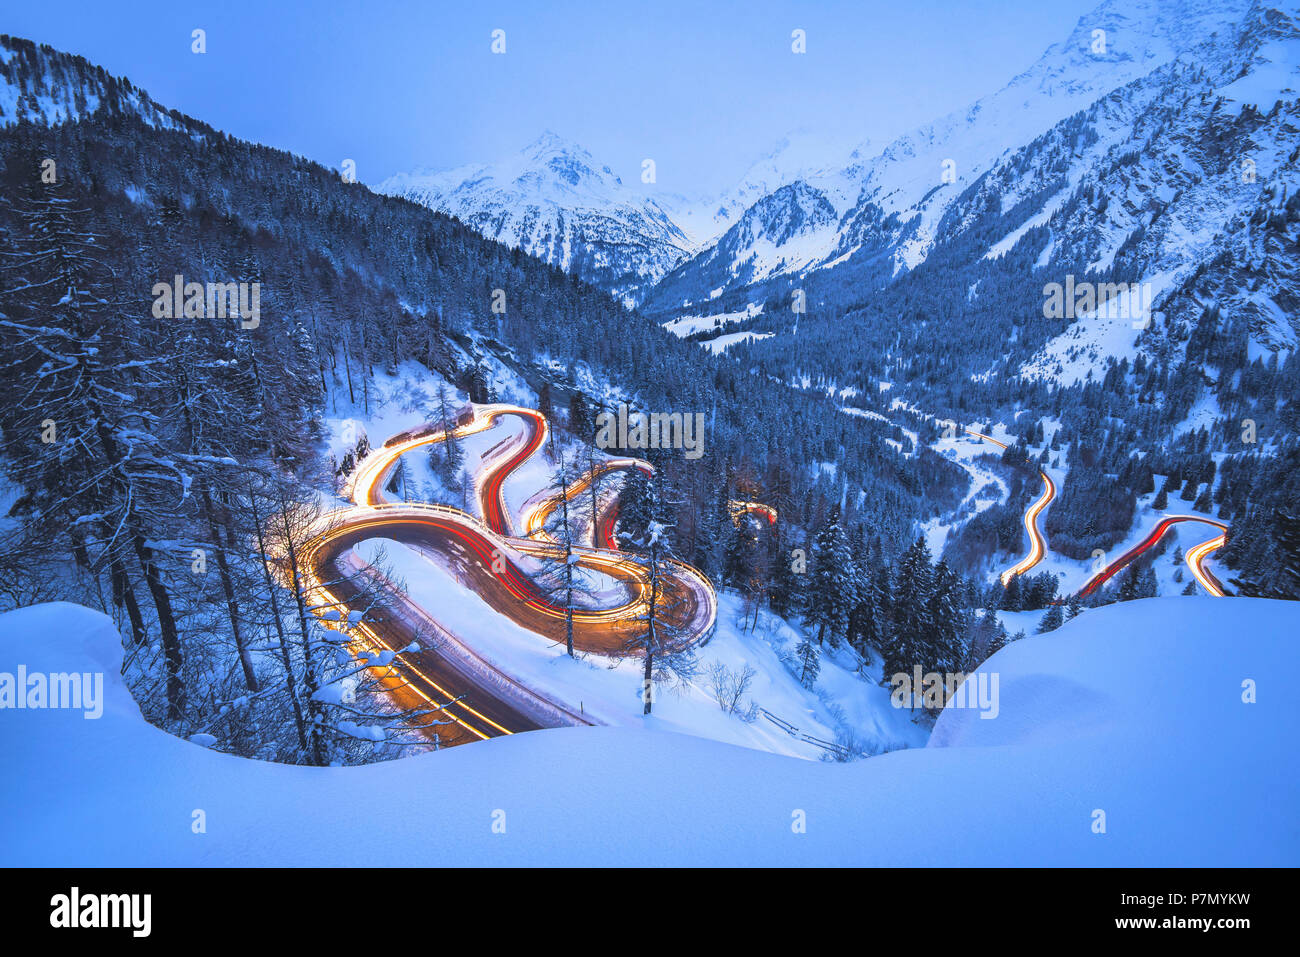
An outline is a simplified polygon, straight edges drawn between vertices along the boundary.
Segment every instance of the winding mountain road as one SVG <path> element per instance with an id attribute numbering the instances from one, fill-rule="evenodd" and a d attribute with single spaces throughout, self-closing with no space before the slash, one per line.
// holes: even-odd
<path id="1" fill-rule="evenodd" d="M 1226 543 L 1227 525 L 1216 520 L 1194 515 L 1164 516 L 1144 539 L 1089 580 L 1078 594 L 1082 598 L 1088 598 L 1115 575 L 1158 543 L 1173 525 L 1188 522 L 1197 522 L 1210 525 L 1220 530 L 1220 534 L 1189 549 L 1185 554 L 1185 562 L 1195 578 L 1210 595 L 1223 598 L 1226 594 L 1219 580 L 1202 564 L 1207 557 Z"/>
<path id="2" fill-rule="evenodd" d="M 521 419 L 525 429 L 490 449 L 474 484 L 480 517 L 444 505 L 386 502 L 383 489 L 402 454 L 446 439 L 443 429 L 429 426 L 399 434 L 369 454 L 353 473 L 350 489 L 355 506 L 328 514 L 303 552 L 316 605 L 346 607 L 359 590 L 345 579 L 362 567 L 353 550 L 364 541 L 382 537 L 404 543 L 449 570 L 493 608 L 543 639 L 564 640 L 566 611 L 538 588 L 535 575 L 547 562 L 563 561 L 564 550 L 544 532 L 545 519 L 558 505 L 558 495 L 541 497 L 523 518 L 529 537 L 518 536 L 502 489 L 506 480 L 544 446 L 549 431 L 545 418 L 533 410 L 496 404 L 473 407 L 473 414 L 451 432 L 459 439 L 495 427 L 508 417 Z M 483 658 L 464 640 L 438 623 L 437 612 L 404 600 L 380 618 L 351 627 L 360 646 L 389 651 L 418 646 L 383 671 L 386 686 L 397 701 L 407 707 L 446 707 L 443 720 L 452 721 L 434 729 L 443 745 L 552 726 L 593 723 L 588 717 L 531 690 Z M 639 628 L 648 586 L 644 567 L 611 548 L 575 546 L 576 562 L 596 580 L 610 583 L 600 594 L 608 603 L 600 608 L 574 608 L 574 647 L 609 656 L 622 655 Z M 717 597 L 708 578 L 687 564 L 673 560 L 660 609 L 666 623 L 692 643 L 704 639 L 715 625 Z M 598 467 L 601 472 L 649 465 L 635 460 L 611 460 Z M 570 497 L 587 487 L 576 482 Z"/>
<path id="3" fill-rule="evenodd" d="M 497 427 L 508 418 L 517 418 L 524 427 L 487 450 L 474 481 L 478 516 L 449 506 L 386 501 L 383 489 L 403 454 L 448 438 L 442 428 L 426 426 L 398 434 L 365 457 L 353 474 L 349 491 L 354 504 L 326 515 L 302 552 L 314 605 L 347 609 L 361 597 L 354 577 L 365 568 L 354 549 L 376 538 L 398 541 L 443 567 L 498 612 L 543 640 L 564 641 L 567 610 L 537 586 L 537 572 L 564 559 L 565 549 L 546 529 L 562 500 L 556 489 L 541 489 L 520 508 L 521 535 L 504 494 L 505 481 L 546 445 L 549 424 L 538 412 L 509 404 L 475 405 L 450 433 L 459 439 Z M 385 653 L 373 670 L 388 693 L 403 707 L 437 711 L 425 730 L 445 746 L 546 727 L 595 723 L 586 715 L 535 692 L 491 662 L 437 620 L 437 612 L 405 599 L 349 627 L 350 640 L 362 656 Z M 599 607 L 574 608 L 572 615 L 575 648 L 608 656 L 624 655 L 647 603 L 646 569 L 619 551 L 615 536 L 619 499 L 609 495 L 596 503 L 589 544 L 574 544 L 575 561 L 595 583 Z M 667 593 L 668 622 L 691 643 L 705 639 L 716 623 L 717 597 L 706 576 L 685 563 L 672 561 Z M 1044 490 L 1023 515 L 1030 546 L 1026 556 L 1000 574 L 1003 584 L 1037 566 L 1047 554 L 1047 543 L 1037 523 L 1058 492 L 1051 476 L 1040 470 Z M 1200 520 L 1227 533 L 1224 524 L 1197 516 L 1166 516 L 1145 539 L 1091 579 L 1079 594 L 1085 598 L 1157 543 L 1174 523 Z M 632 468 L 651 475 L 653 466 L 637 458 L 605 459 L 568 485 L 567 496 L 573 503 L 604 475 Z M 1203 565 L 1204 558 L 1225 543 L 1225 533 L 1190 549 L 1185 559 L 1195 578 L 1213 595 L 1224 595 L 1223 587 Z M 757 501 L 731 501 L 733 515 L 751 514 L 775 525 L 777 511 Z M 1007 444 L 969 428 L 966 432 L 1005 450 Z"/>
<path id="4" fill-rule="evenodd" d="M 1209 594 L 1216 597 L 1223 597 L 1227 594 L 1219 581 L 1204 565 L 1205 559 L 1225 544 L 1228 526 L 1216 520 L 1194 515 L 1165 516 L 1146 538 L 1089 580 L 1078 594 L 1082 598 L 1088 598 L 1120 571 L 1158 543 L 1171 526 L 1184 522 L 1199 522 L 1210 525 L 1220 530 L 1220 534 L 1189 549 L 1184 558 L 1193 575 Z M 1055 483 L 1046 472 L 1040 470 L 1044 488 L 1042 495 L 1031 504 L 1025 513 L 1023 521 L 1030 538 L 1030 552 L 1015 565 L 1001 573 L 1001 583 L 1005 587 L 1012 577 L 1024 574 L 1042 561 L 1048 551 L 1046 542 L 1037 521 L 1055 497 L 1057 490 Z M 1006 450 L 1007 444 L 972 429 L 965 429 L 967 433 L 976 436 Z"/>
<path id="5" fill-rule="evenodd" d="M 1024 574 L 1041 562 L 1046 555 L 1047 543 L 1038 526 L 1038 519 L 1056 496 L 1056 484 L 1045 471 L 1039 471 L 1044 486 L 1042 495 L 1033 502 L 1024 514 L 1023 522 L 1029 537 L 1030 549 L 1027 555 L 1016 564 L 1002 572 L 1000 578 L 1004 588 L 1013 577 Z M 971 429 L 964 429 L 967 433 L 976 436 L 1005 450 L 1008 445 L 987 435 Z"/>

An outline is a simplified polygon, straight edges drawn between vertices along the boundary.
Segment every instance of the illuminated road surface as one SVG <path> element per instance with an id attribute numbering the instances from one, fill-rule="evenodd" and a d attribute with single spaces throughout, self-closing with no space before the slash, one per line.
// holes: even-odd
<path id="1" fill-rule="evenodd" d="M 1226 594 L 1222 586 L 1211 572 L 1203 566 L 1204 560 L 1226 543 L 1227 526 L 1222 522 L 1198 516 L 1168 516 L 1159 522 L 1148 537 L 1092 578 L 1079 593 L 1080 597 L 1088 597 L 1131 562 L 1156 544 L 1172 524 L 1183 522 L 1200 522 L 1219 528 L 1222 533 L 1190 549 L 1185 556 L 1187 565 L 1196 579 L 1211 596 L 1222 597 Z M 1040 470 L 1045 492 L 1026 510 L 1024 524 L 1030 536 L 1030 552 L 1024 559 L 1002 573 L 1001 580 L 1004 587 L 1013 576 L 1023 574 L 1038 564 L 1046 555 L 1046 542 L 1038 528 L 1039 517 L 1056 495 L 1056 487 L 1050 476 Z M 1005 449 L 1007 445 L 989 436 L 967 428 L 965 431 Z"/>
<path id="2" fill-rule="evenodd" d="M 352 475 L 351 493 L 355 506 L 327 515 L 303 555 L 312 575 L 316 604 L 346 607 L 351 586 L 336 583 L 341 571 L 359 568 L 351 549 L 369 538 L 397 539 L 443 565 L 499 612 L 545 639 L 564 640 L 566 609 L 539 592 L 524 564 L 536 569 L 539 561 L 563 559 L 563 550 L 541 531 L 544 520 L 559 504 L 553 495 L 524 516 L 525 528 L 538 539 L 517 536 L 502 490 L 504 481 L 543 447 L 548 433 L 545 418 L 535 411 L 507 405 L 473 406 L 473 417 L 452 431 L 459 439 L 494 427 L 508 416 L 518 417 L 526 425 L 522 436 L 505 440 L 475 478 L 476 498 L 482 519 L 448 506 L 385 502 L 383 488 L 402 454 L 445 439 L 442 429 L 408 430 L 371 452 Z M 454 723 L 436 728 L 441 744 L 448 745 L 542 727 L 592 723 L 590 719 L 534 692 L 494 667 L 437 622 L 436 609 L 422 609 L 407 601 L 376 620 L 351 627 L 355 647 L 394 651 L 416 643 L 421 651 L 403 654 L 399 664 L 376 670 L 394 698 L 407 707 L 436 707 L 458 698 L 444 713 Z M 644 613 L 648 586 L 644 568 L 611 548 L 574 547 L 578 565 L 607 577 L 624 601 L 600 609 L 574 608 L 574 647 L 608 655 L 621 655 L 640 627 L 636 617 Z M 707 578 L 687 564 L 673 561 L 661 607 L 666 622 L 686 635 L 686 645 L 711 633 L 717 614 L 716 594 Z M 602 464 L 602 472 L 641 463 L 637 460 L 616 460 Z"/>
<path id="3" fill-rule="evenodd" d="M 1018 563 L 1002 572 L 1000 578 L 1004 588 L 1013 577 L 1026 573 L 1042 561 L 1046 554 L 1047 548 L 1046 542 L 1038 526 L 1038 519 L 1054 498 L 1056 494 L 1056 485 L 1045 471 L 1039 471 L 1044 487 L 1042 495 L 1032 503 L 1025 513 L 1023 522 L 1029 536 L 1030 546 L 1029 553 Z M 967 428 L 966 432 L 1005 449 L 1008 445 L 989 436 Z"/>
<path id="4" fill-rule="evenodd" d="M 396 539 L 443 565 L 499 612 L 543 638 L 563 641 L 566 610 L 539 592 L 524 564 L 563 558 L 563 548 L 546 532 L 546 523 L 560 505 L 559 493 L 537 495 L 522 509 L 523 536 L 518 535 L 503 493 L 504 481 L 543 447 L 549 431 L 545 418 L 532 409 L 498 404 L 472 407 L 474 415 L 451 433 L 460 439 L 495 427 L 507 416 L 518 417 L 525 427 L 521 437 L 509 437 L 492 449 L 474 484 L 480 518 L 449 506 L 385 502 L 383 488 L 402 454 L 446 439 L 442 429 L 427 427 L 399 434 L 369 454 L 353 473 L 350 492 L 355 505 L 328 515 L 304 552 L 316 604 L 344 609 L 356 590 L 339 573 L 361 568 L 352 548 L 370 538 Z M 406 708 L 441 709 L 441 725 L 427 730 L 446 746 L 544 727 L 593 723 L 590 719 L 527 688 L 492 665 L 438 623 L 435 612 L 405 600 L 402 607 L 348 628 L 354 650 L 380 652 L 419 646 L 394 663 L 373 669 L 392 698 Z M 592 532 L 593 546 L 574 545 L 578 565 L 609 578 L 625 601 L 601 608 L 575 608 L 572 615 L 576 648 L 608 655 L 621 655 L 636 631 L 646 600 L 645 569 L 619 553 L 615 536 L 617 497 L 603 505 Z M 710 634 L 717 615 L 716 593 L 706 577 L 686 563 L 674 562 L 665 604 L 672 607 L 669 622 L 687 634 L 686 644 Z M 1030 542 L 1029 554 L 1001 574 L 1003 584 L 1037 566 L 1048 548 L 1037 522 L 1057 493 L 1052 478 L 1040 470 L 1045 491 L 1025 512 L 1024 523 Z M 1202 521 L 1227 531 L 1223 524 L 1195 516 L 1169 516 L 1144 541 L 1093 578 L 1080 594 L 1085 598 L 1150 547 L 1177 521 Z M 1201 563 L 1226 540 L 1222 534 L 1191 549 L 1185 558 L 1194 576 L 1211 595 L 1224 595 L 1221 585 Z M 575 500 L 595 479 L 617 470 L 638 468 L 650 475 L 653 466 L 641 459 L 608 459 L 570 485 L 568 499 Z M 777 511 L 760 502 L 732 501 L 733 515 L 753 514 L 775 525 Z M 969 429 L 969 433 L 1005 449 L 1007 444 Z"/>
<path id="5" fill-rule="evenodd" d="M 1116 574 L 1159 542 L 1173 525 L 1186 522 L 1198 522 L 1210 525 L 1220 530 L 1220 534 L 1189 549 L 1185 554 L 1185 562 L 1195 578 L 1210 595 L 1217 597 L 1226 596 L 1222 586 L 1212 573 L 1203 567 L 1204 560 L 1226 543 L 1227 526 L 1220 521 L 1192 515 L 1175 515 L 1162 518 L 1147 537 L 1088 581 L 1078 594 L 1082 598 L 1088 598 Z"/>

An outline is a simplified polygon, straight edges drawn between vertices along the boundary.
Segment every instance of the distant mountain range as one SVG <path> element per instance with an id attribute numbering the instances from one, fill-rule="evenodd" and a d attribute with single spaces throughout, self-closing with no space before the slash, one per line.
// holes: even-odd
<path id="1" fill-rule="evenodd" d="M 1130 281 L 1158 281 L 1162 295 L 1175 296 L 1184 282 L 1234 250 L 1276 278 L 1290 275 L 1288 265 L 1232 229 L 1293 192 L 1298 135 L 1292 108 L 1273 113 L 1275 104 L 1295 104 L 1300 82 L 1300 41 L 1295 0 L 1108 0 L 1080 20 L 1070 35 L 997 91 L 877 149 L 865 143 L 850 151 L 803 133 L 784 140 L 720 197 L 698 203 L 630 188 L 580 147 L 549 133 L 502 164 L 393 177 L 376 187 L 457 216 L 480 232 L 539 256 L 666 317 L 741 309 L 795 284 L 885 283 L 924 264 L 937 249 L 968 243 L 994 210 L 1001 229 L 975 257 L 999 257 L 1018 242 L 1040 242 L 1037 266 L 1054 271 L 1124 272 Z M 1296 344 L 1296 323 L 1254 297 L 1258 340 L 1272 349 Z M 1262 130 L 1240 143 L 1232 133 L 1243 109 L 1267 116 Z M 1082 206 L 1075 200 L 1081 189 L 1093 198 Z"/>
<path id="2" fill-rule="evenodd" d="M 1295 259 L 1285 230 L 1272 238 L 1243 227 L 1267 221 L 1295 192 L 1300 45 L 1297 0 L 1108 0 L 1079 21 L 1069 36 L 997 91 L 882 146 L 850 147 L 852 129 L 834 142 L 802 130 L 760 156 L 733 187 L 710 199 L 688 199 L 622 180 L 584 148 L 547 131 L 517 154 L 495 163 L 395 175 L 373 187 L 456 217 L 476 231 L 580 276 L 659 318 L 737 312 L 805 286 L 818 297 L 852 288 L 862 295 L 915 270 L 943 251 L 945 268 L 969 271 L 968 296 L 981 292 L 976 266 L 1034 243 L 1033 270 L 1058 280 L 1066 273 L 1153 284 L 1162 302 L 1192 302 L 1211 289 L 1250 315 L 1253 340 L 1262 349 L 1294 348 L 1300 339 L 1291 290 Z M 153 127 L 178 128 L 192 121 L 101 70 L 42 47 L 0 50 L 0 123 L 24 118 L 51 125 L 101 107 L 137 114 Z M 1119 350 L 1101 329 L 1079 329 L 1028 364 L 1025 374 L 1075 378 L 1085 353 L 1094 364 Z M 1248 263 L 1256 280 L 1242 284 L 1241 264 Z"/>

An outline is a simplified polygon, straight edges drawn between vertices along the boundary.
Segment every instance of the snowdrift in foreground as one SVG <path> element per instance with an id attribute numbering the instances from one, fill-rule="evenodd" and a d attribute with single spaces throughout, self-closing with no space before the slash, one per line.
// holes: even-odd
<path id="1" fill-rule="evenodd" d="M 146 725 L 118 677 L 120 641 L 107 617 L 68 603 L 39 606 L 0 615 L 0 673 L 105 672 L 103 716 L 90 721 L 74 710 L 0 710 L 0 865 L 455 864 L 872 864 L 1295 865 L 1300 862 L 1294 746 L 1300 727 L 1289 676 L 1298 606 L 1265 600 L 1150 599 L 1093 610 L 1049 636 L 1021 640 L 998 653 L 984 669 L 999 674 L 1000 714 L 990 721 L 973 709 L 942 714 L 928 748 L 895 752 L 849 765 L 815 764 L 686 736 L 624 728 L 576 728 L 525 734 L 381 765 L 320 769 L 272 765 L 217 753 Z M 1258 704 L 1242 703 L 1245 680 L 1257 684 Z M 191 832 L 196 809 L 206 815 L 206 833 Z M 1106 833 L 1093 833 L 1096 810 L 1105 811 Z"/>

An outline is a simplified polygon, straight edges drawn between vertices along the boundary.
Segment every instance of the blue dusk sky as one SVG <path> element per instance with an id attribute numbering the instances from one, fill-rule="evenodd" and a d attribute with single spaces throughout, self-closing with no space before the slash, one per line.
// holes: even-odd
<path id="1" fill-rule="evenodd" d="M 1069 33 L 1096 0 L 844 2 L 466 3 L 420 2 L 80 2 L 8 3 L 0 30 L 78 53 L 148 90 L 154 98 L 237 136 L 297 152 L 336 169 L 346 157 L 355 160 L 359 178 L 372 184 L 395 172 L 422 167 L 442 168 L 507 157 L 548 129 L 583 145 L 629 183 L 638 179 L 642 158 L 654 157 L 661 187 L 698 195 L 725 188 L 790 131 L 803 130 L 845 147 L 869 139 L 878 144 L 995 90 Z M 191 31 L 206 30 L 206 55 L 191 53 Z M 791 33 L 805 30 L 807 53 L 793 54 Z M 506 53 L 492 54 L 492 31 L 505 30 Z"/>

